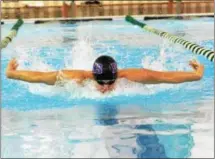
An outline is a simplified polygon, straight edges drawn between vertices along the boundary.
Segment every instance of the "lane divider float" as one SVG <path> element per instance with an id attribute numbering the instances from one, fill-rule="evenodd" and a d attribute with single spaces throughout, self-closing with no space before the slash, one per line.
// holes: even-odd
<path id="1" fill-rule="evenodd" d="M 17 34 L 18 31 L 21 26 L 23 25 L 24 21 L 22 19 L 18 19 L 17 21 L 11 29 L 9 33 L 1 42 L 0 48 L 2 49 L 7 47 L 7 46 L 13 39 Z"/>
<path id="2" fill-rule="evenodd" d="M 136 25 L 140 27 L 149 32 L 153 33 L 169 40 L 174 43 L 176 43 L 180 44 L 186 48 L 187 49 L 191 51 L 195 54 L 202 55 L 206 57 L 206 58 L 212 62 L 214 62 L 214 51 L 206 49 L 196 44 L 183 39 L 177 36 L 171 34 L 154 28 L 149 26 L 146 24 L 138 21 L 129 15 L 125 17 L 125 20 L 130 23 L 134 25 Z"/>

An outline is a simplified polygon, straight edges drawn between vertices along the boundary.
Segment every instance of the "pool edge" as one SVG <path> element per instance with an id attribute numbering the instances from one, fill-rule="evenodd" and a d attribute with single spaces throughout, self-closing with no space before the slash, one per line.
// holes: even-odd
<path id="1" fill-rule="evenodd" d="M 86 17 L 68 18 L 40 18 L 34 19 L 36 18 L 31 19 L 27 19 L 23 18 L 23 19 L 25 22 L 26 23 L 32 23 L 37 24 L 49 22 L 77 22 L 92 21 L 96 21 L 94 20 L 101 21 L 105 21 L 120 20 L 124 20 L 125 16 L 125 15 L 123 16 L 104 16 Z M 189 17 L 214 17 L 214 13 L 202 13 L 196 14 L 165 14 L 161 15 L 157 14 L 149 15 L 131 15 L 136 18 L 140 18 L 143 20 L 148 20 L 165 19 L 174 18 L 179 19 L 183 19 Z M 8 23 L 13 23 L 18 19 L 3 19 L 2 18 L 1 23 L 5 24 Z"/>

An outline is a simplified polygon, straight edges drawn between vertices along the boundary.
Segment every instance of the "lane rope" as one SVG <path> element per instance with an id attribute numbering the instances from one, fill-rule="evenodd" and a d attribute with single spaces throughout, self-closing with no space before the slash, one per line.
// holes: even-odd
<path id="1" fill-rule="evenodd" d="M 2 49 L 7 47 L 7 46 L 13 39 L 17 34 L 20 27 L 23 25 L 24 21 L 22 19 L 18 19 L 16 23 L 14 24 L 9 33 L 1 42 L 0 48 Z"/>
<path id="2" fill-rule="evenodd" d="M 214 51 L 212 51 L 208 49 L 206 49 L 196 44 L 183 39 L 177 36 L 171 34 L 154 28 L 149 26 L 146 24 L 138 21 L 132 17 L 128 15 L 125 18 L 126 21 L 132 23 L 130 24 L 136 25 L 150 32 L 160 36 L 161 37 L 165 38 L 171 41 L 171 42 L 180 44 L 186 48 L 187 49 L 191 51 L 195 54 L 202 55 L 206 57 L 206 58 L 212 62 L 214 62 Z"/>

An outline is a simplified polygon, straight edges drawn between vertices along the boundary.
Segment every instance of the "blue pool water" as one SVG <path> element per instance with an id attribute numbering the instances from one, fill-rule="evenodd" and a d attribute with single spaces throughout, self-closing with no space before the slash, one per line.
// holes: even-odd
<path id="1" fill-rule="evenodd" d="M 2 146 L 1 151 L 2 157 L 114 157 L 151 158 L 178 158 L 201 157 L 213 157 L 213 138 L 214 68 L 214 64 L 203 57 L 192 54 L 179 45 L 173 44 L 157 36 L 147 32 L 122 20 L 116 20 L 109 22 L 98 21 L 69 24 L 50 23 L 46 24 L 36 24 L 27 23 L 22 26 L 16 38 L 2 52 L 1 64 L 2 94 Z M 4 74 L 7 64 L 11 58 L 15 57 L 19 63 L 19 69 L 24 69 L 42 71 L 50 71 L 62 69 L 91 69 L 93 61 L 101 54 L 107 54 L 112 56 L 117 60 L 119 68 L 141 67 L 158 70 L 177 70 L 192 71 L 188 64 L 190 60 L 194 58 L 205 65 L 205 71 L 203 79 L 199 81 L 174 85 L 172 84 L 146 85 L 130 82 L 123 79 L 119 81 L 115 90 L 109 94 L 103 95 L 97 92 L 89 80 L 82 88 L 72 81 L 63 87 L 38 84 L 31 84 L 7 79 Z M 157 20 L 145 21 L 149 25 L 179 36 L 213 50 L 214 46 L 214 18 L 196 18 L 191 20 Z M 6 36 L 13 24 L 4 24 L 2 28 L 2 38 Z"/>

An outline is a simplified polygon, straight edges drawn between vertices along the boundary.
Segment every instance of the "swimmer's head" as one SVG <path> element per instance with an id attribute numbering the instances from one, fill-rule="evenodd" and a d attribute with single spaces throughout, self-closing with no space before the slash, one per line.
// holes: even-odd
<path id="1" fill-rule="evenodd" d="M 110 85 L 114 83 L 117 77 L 117 64 L 115 60 L 111 57 L 106 55 L 101 55 L 103 56 L 98 57 L 95 61 L 93 65 L 93 71 L 94 78 L 97 82 L 98 84 L 103 85 L 105 84 Z"/>

